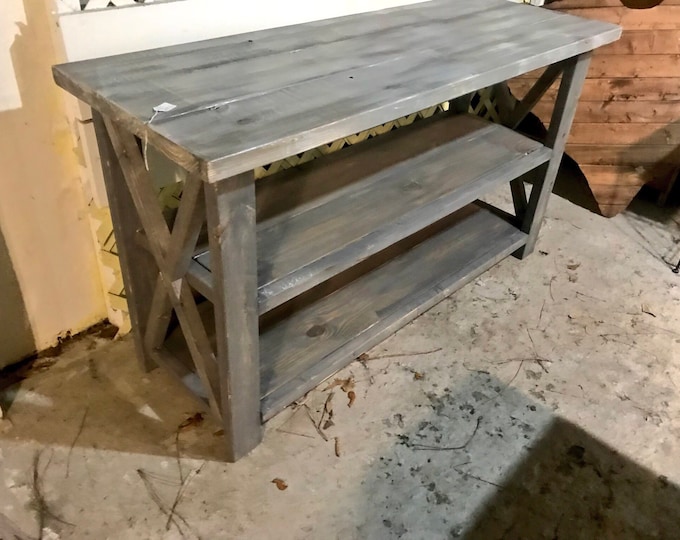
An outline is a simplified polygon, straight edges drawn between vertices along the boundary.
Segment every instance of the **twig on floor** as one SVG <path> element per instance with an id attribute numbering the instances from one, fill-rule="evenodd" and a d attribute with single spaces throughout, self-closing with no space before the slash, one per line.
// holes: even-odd
<path id="1" fill-rule="evenodd" d="M 312 415 L 311 411 L 308 405 L 306 403 L 302 405 L 305 409 L 308 417 L 310 421 L 319 435 L 327 442 L 328 442 L 328 438 L 318 426 Z"/>
<path id="2" fill-rule="evenodd" d="M 553 293 L 552 286 L 553 282 L 557 279 L 557 276 L 552 276 L 549 282 L 549 294 L 553 302 L 555 301 Z"/>
<path id="3" fill-rule="evenodd" d="M 577 296 L 581 296 L 587 298 L 599 301 L 600 302 L 606 303 L 606 300 L 599 298 L 583 293 L 579 291 L 574 292 Z"/>
<path id="4" fill-rule="evenodd" d="M 656 325 L 652 324 L 648 322 L 643 322 L 641 321 L 633 324 L 635 324 L 635 326 L 643 325 L 641 326 L 646 326 L 656 329 L 654 330 L 665 332 L 676 336 L 680 336 L 680 332 L 678 332 Z"/>
<path id="5" fill-rule="evenodd" d="M 181 522 L 188 530 L 193 532 L 192 529 L 185 518 L 176 511 L 172 513 L 161 498 L 144 470 L 140 469 L 137 469 L 137 473 L 143 482 L 149 496 L 163 514 L 169 517 L 172 524 L 174 524 L 182 538 L 186 538 L 186 535 L 180 524 Z"/>
<path id="6" fill-rule="evenodd" d="M 205 464 L 204 461 L 198 468 L 191 471 L 181 483 L 169 512 L 168 517 L 166 524 L 166 530 L 169 530 L 172 522 L 173 517 L 176 513 L 176 509 L 183 496 L 186 489 L 192 479 L 200 473 Z"/>
<path id="7" fill-rule="evenodd" d="M 426 355 L 435 353 L 440 351 L 443 349 L 440 347 L 435 349 L 426 351 L 415 352 L 411 352 L 392 354 L 388 354 L 369 357 L 365 357 L 364 361 L 381 359 L 390 358 L 394 358 L 405 357 Z"/>
<path id="8" fill-rule="evenodd" d="M 181 463 L 180 443 L 179 438 L 180 433 L 180 429 L 178 428 L 175 434 L 175 440 L 176 460 L 178 471 L 180 482 L 180 487 L 184 480 L 184 475 Z"/>
<path id="9" fill-rule="evenodd" d="M 534 340 L 528 328 L 526 328 L 527 333 L 529 338 L 531 342 L 534 355 L 533 361 L 537 363 L 546 374 L 550 372 L 543 364 L 543 362 L 551 362 L 551 361 L 543 358 L 538 355 Z"/>
<path id="10" fill-rule="evenodd" d="M 496 399 L 501 396 L 514 381 L 519 374 L 523 366 L 526 359 L 519 359 L 520 363 L 516 371 L 510 380 L 504 385 L 502 389 L 493 396 L 485 401 L 479 404 L 479 406 L 485 405 L 487 403 Z"/>
<path id="11" fill-rule="evenodd" d="M 658 361 L 658 356 L 655 354 L 641 347 L 636 344 L 631 344 L 621 340 L 615 339 L 610 337 L 606 337 L 606 335 L 599 335 L 607 342 L 613 342 L 621 344 L 626 346 L 632 349 L 636 349 L 650 355 L 656 360 Z"/>
<path id="12" fill-rule="evenodd" d="M 327 397 L 325 401 L 320 419 L 316 427 L 320 430 L 323 424 L 326 414 L 328 414 L 330 418 L 333 416 L 333 412 L 331 408 L 330 409 L 330 404 L 335 393 L 331 391 Z"/>
<path id="13" fill-rule="evenodd" d="M 275 431 L 276 431 L 287 434 L 294 435 L 307 438 L 314 439 L 314 437 L 310 435 L 305 434 L 286 430 L 280 428 L 276 428 Z"/>
<path id="14" fill-rule="evenodd" d="M 42 454 L 42 449 L 34 454 L 33 464 L 31 492 L 32 498 L 31 503 L 37 514 L 39 530 L 38 539 L 42 540 L 43 536 L 43 532 L 48 518 L 69 526 L 75 526 L 71 523 L 66 521 L 54 513 L 50 508 L 46 500 L 42 491 L 42 480 L 40 474 L 40 461 Z M 51 456 L 43 472 L 45 473 L 51 461 Z"/>
<path id="15" fill-rule="evenodd" d="M 86 407 L 77 432 L 75 438 L 70 446 L 67 458 L 66 469 L 65 477 L 68 478 L 70 473 L 70 462 L 72 453 L 75 446 L 84 429 L 85 424 L 87 416 L 89 411 L 89 407 Z"/>
<path id="16" fill-rule="evenodd" d="M 499 489 L 505 489 L 504 486 L 498 484 L 475 475 L 471 473 L 466 471 L 461 471 L 457 468 L 463 465 L 458 465 L 453 467 L 453 469 L 460 474 L 465 477 L 469 477 L 490 485 L 497 487 Z"/>
<path id="17" fill-rule="evenodd" d="M 540 327 L 542 321 L 542 318 L 544 311 L 546 303 L 546 301 L 544 300 L 541 308 L 537 325 L 537 328 L 541 328 Z"/>
<path id="18" fill-rule="evenodd" d="M 463 364 L 462 364 L 465 369 L 471 372 L 479 373 L 481 374 L 490 375 L 490 372 L 487 370 L 476 369 L 468 367 L 464 362 Z"/>
<path id="19" fill-rule="evenodd" d="M 416 444 L 409 445 L 409 447 L 418 450 L 443 451 L 452 451 L 465 449 L 470 443 L 477 433 L 481 423 L 483 416 L 478 416 L 475 427 L 472 433 L 468 438 L 464 444 L 458 446 L 444 447 L 426 445 Z"/>

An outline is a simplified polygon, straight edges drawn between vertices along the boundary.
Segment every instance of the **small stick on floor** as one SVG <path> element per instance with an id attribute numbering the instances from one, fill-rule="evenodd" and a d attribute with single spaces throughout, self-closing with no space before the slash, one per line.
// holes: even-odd
<path id="1" fill-rule="evenodd" d="M 305 409 L 308 417 L 310 421 L 319 435 L 327 442 L 328 442 L 328 438 L 318 426 L 312 415 L 311 411 L 308 405 L 306 404 L 302 404 Z"/>
<path id="2" fill-rule="evenodd" d="M 432 350 L 416 352 L 411 352 L 392 354 L 381 355 L 365 358 L 365 360 L 373 360 L 389 358 L 394 358 L 415 356 L 426 355 L 435 353 L 440 351 L 443 349 L 440 347 Z"/>
<path id="3" fill-rule="evenodd" d="M 72 453 L 75 446 L 84 429 L 85 424 L 87 416 L 89 411 L 89 407 L 86 407 L 76 435 L 70 447 L 67 458 L 66 469 L 65 477 L 68 478 L 70 473 L 70 462 Z"/>
<path id="4" fill-rule="evenodd" d="M 72 526 L 74 525 L 58 516 L 50 509 L 42 491 L 42 481 L 39 470 L 40 466 L 40 461 L 42 454 L 42 449 L 35 453 L 33 460 L 33 469 L 31 490 L 32 492 L 32 503 L 37 513 L 39 530 L 38 538 L 42 540 L 43 536 L 43 531 L 47 522 L 47 518 L 49 518 L 66 525 Z M 52 458 L 45 467 L 46 471 Z"/>
<path id="5" fill-rule="evenodd" d="M 177 512 L 170 513 L 169 509 L 160 497 L 145 471 L 141 469 L 137 469 L 137 473 L 142 480 L 151 499 L 162 513 L 170 518 L 172 523 L 174 524 L 182 538 L 186 538 L 185 532 L 181 529 L 180 522 L 184 524 L 187 529 L 192 530 L 186 519 Z"/>
<path id="6" fill-rule="evenodd" d="M 331 414 L 329 406 L 330 406 L 330 402 L 331 402 L 334 395 L 334 392 L 330 392 L 325 401 L 321 417 L 317 425 L 317 428 L 321 430 L 326 414 Z"/>
<path id="7" fill-rule="evenodd" d="M 183 496 L 186 489 L 189 484 L 194 477 L 200 473 L 205 464 L 206 463 L 202 463 L 198 468 L 190 472 L 182 482 L 176 494 L 175 498 L 171 507 L 168 515 L 168 519 L 166 523 L 166 530 L 169 530 L 172 523 L 173 516 L 176 514 L 176 509 Z"/>
<path id="8" fill-rule="evenodd" d="M 459 450 L 465 449 L 470 443 L 477 433 L 481 423 L 483 417 L 479 416 L 477 419 L 476 425 L 472 433 L 469 437 L 464 444 L 458 446 L 446 447 L 442 447 L 426 445 L 416 444 L 410 445 L 410 447 L 416 450 L 446 451 L 450 451 Z"/>

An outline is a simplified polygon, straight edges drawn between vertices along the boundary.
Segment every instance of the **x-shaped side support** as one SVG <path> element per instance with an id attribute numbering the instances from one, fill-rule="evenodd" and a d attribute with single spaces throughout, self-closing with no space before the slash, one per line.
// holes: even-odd
<path id="1" fill-rule="evenodd" d="M 103 118 L 106 128 L 151 251 L 158 268 L 158 272 L 143 341 L 146 352 L 154 358 L 158 357 L 173 311 L 176 313 L 198 375 L 207 394 L 211 410 L 220 418 L 220 394 L 217 361 L 201 318 L 191 289 L 185 277 L 202 227 L 205 221 L 205 205 L 203 181 L 197 175 L 189 175 L 185 183 L 183 194 L 174 225 L 171 232 L 164 218 L 134 135 L 120 128 L 108 118 Z"/>
<path id="2" fill-rule="evenodd" d="M 496 90 L 503 124 L 515 130 L 561 74 L 562 78 L 544 145 L 552 149 L 552 156 L 548 163 L 512 181 L 511 188 L 516 215 L 520 221 L 522 230 L 529 235 L 525 246 L 518 255 L 524 257 L 533 251 L 546 208 L 549 196 L 552 191 L 562 158 L 580 94 L 587 72 L 590 60 L 590 53 L 586 53 L 549 66 L 520 102 L 513 104 L 506 84 L 498 85 Z M 533 186 L 529 200 L 526 195 L 525 184 L 528 180 L 532 180 Z"/>

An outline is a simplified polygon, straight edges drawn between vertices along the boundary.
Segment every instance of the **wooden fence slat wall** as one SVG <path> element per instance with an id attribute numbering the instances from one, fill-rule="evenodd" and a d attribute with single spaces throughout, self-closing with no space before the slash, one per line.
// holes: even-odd
<path id="1" fill-rule="evenodd" d="M 661 192 L 667 191 L 676 171 L 680 166 L 680 0 L 666 0 L 657 7 L 640 10 L 623 7 L 621 0 L 558 0 L 548 7 L 580 16 L 622 24 L 624 30 L 621 40 L 595 52 L 577 111 L 567 150 L 580 165 L 603 214 L 611 216 L 625 209 L 642 185 L 650 183 Z M 557 89 L 556 83 L 533 111 L 544 121 L 549 119 Z M 541 72 L 533 72 L 511 82 L 511 89 L 516 96 L 523 96 Z"/>

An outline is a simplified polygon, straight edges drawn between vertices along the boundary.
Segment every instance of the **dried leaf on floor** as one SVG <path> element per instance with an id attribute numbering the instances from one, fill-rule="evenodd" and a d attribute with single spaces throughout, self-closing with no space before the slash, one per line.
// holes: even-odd
<path id="1" fill-rule="evenodd" d="M 339 437 L 335 437 L 334 440 L 334 449 L 336 457 L 340 458 L 340 448 Z"/>
<path id="2" fill-rule="evenodd" d="M 278 489 L 282 491 L 287 489 L 288 487 L 287 483 L 282 479 L 277 477 L 272 480 L 271 483 L 274 483 Z"/>
<path id="3" fill-rule="evenodd" d="M 332 419 L 334 413 L 331 404 L 334 394 L 332 391 L 327 397 L 323 407 L 322 414 L 317 425 L 317 429 L 320 429 L 323 424 L 325 426 L 324 421 L 327 415 L 329 420 Z"/>
<path id="4" fill-rule="evenodd" d="M 365 362 L 369 360 L 370 358 L 368 354 L 367 353 L 363 353 L 357 357 L 357 360 L 360 362 Z"/>
<path id="5" fill-rule="evenodd" d="M 336 378 L 323 389 L 323 393 L 324 392 L 328 391 L 336 387 L 340 386 L 343 391 L 346 392 L 354 387 L 354 377 L 349 377 L 345 379 Z"/>
<path id="6" fill-rule="evenodd" d="M 308 405 L 307 404 L 303 404 L 303 408 L 304 407 L 308 417 L 313 426 L 319 435 L 327 442 L 328 438 L 319 427 L 320 423 L 320 421 L 318 425 L 317 423 L 314 419 L 312 415 L 311 411 Z"/>
<path id="7" fill-rule="evenodd" d="M 414 380 L 420 380 L 424 379 L 424 374 L 420 372 L 416 371 L 413 372 L 414 378 Z"/>
<path id="8" fill-rule="evenodd" d="M 655 318 L 656 318 L 656 315 L 651 311 L 650 307 L 646 304 L 642 304 L 641 309 L 642 313 L 647 314 Z"/>
<path id="9" fill-rule="evenodd" d="M 345 380 L 341 386 L 341 390 L 346 393 L 354 389 L 355 385 L 355 382 L 354 377 L 350 377 Z"/>
<path id="10" fill-rule="evenodd" d="M 199 426 L 203 423 L 204 419 L 203 413 L 197 412 L 180 423 L 178 427 L 178 431 L 184 430 L 190 427 Z"/>
<path id="11" fill-rule="evenodd" d="M 354 391 L 350 390 L 351 391 L 347 392 L 348 402 L 348 407 L 352 407 L 356 398 L 356 395 Z"/>
<path id="12" fill-rule="evenodd" d="M 335 425 L 332 419 L 330 418 L 328 418 L 321 429 L 326 430 Z"/>
<path id="13" fill-rule="evenodd" d="M 581 265 L 581 263 L 570 263 L 572 264 L 567 264 L 567 269 L 573 271 L 578 269 Z"/>

